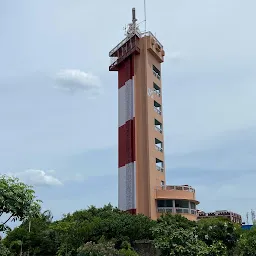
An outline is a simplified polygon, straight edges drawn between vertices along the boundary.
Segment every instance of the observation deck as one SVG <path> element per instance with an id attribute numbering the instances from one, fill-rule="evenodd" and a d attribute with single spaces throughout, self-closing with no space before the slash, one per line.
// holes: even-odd
<path id="1" fill-rule="evenodd" d="M 165 54 L 164 50 L 162 45 L 158 40 L 150 31 L 143 33 L 141 33 L 137 30 L 130 34 L 109 52 L 110 62 L 109 71 L 118 71 L 118 66 L 127 58 L 132 54 L 136 55 L 141 53 L 140 52 L 142 47 L 141 39 L 146 38 L 146 44 L 147 50 L 148 50 L 157 58 L 160 63 L 163 62 L 163 58 Z"/>
<path id="2" fill-rule="evenodd" d="M 155 196 L 157 207 L 157 216 L 160 217 L 161 215 L 170 213 L 173 214 L 180 214 L 185 217 L 191 220 L 197 220 L 197 212 L 196 207 L 200 202 L 196 200 L 195 193 L 195 189 L 190 186 L 186 185 L 168 185 L 164 186 L 160 186 L 155 188 Z"/>

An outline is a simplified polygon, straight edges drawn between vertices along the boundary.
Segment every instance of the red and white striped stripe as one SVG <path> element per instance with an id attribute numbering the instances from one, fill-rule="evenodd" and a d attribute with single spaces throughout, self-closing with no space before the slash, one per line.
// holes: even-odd
<path id="1" fill-rule="evenodd" d="M 132 213 L 136 213 L 136 172 L 135 149 L 135 113 L 134 90 L 134 72 L 133 57 L 131 56 L 130 58 L 126 59 L 120 68 L 118 72 L 118 124 L 119 128 L 118 135 L 118 200 L 118 206 L 120 210 L 129 211 Z"/>

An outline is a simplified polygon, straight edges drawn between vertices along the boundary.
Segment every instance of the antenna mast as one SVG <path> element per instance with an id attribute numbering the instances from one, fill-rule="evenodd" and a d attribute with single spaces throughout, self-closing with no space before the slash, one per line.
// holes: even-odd
<path id="1" fill-rule="evenodd" d="M 145 32 L 147 32 L 147 27 L 146 24 L 147 26 L 146 15 L 146 0 L 144 0 L 144 16 L 145 28 Z"/>
<path id="2" fill-rule="evenodd" d="M 254 226 L 255 220 L 255 211 L 253 210 L 251 210 L 252 223 Z"/>

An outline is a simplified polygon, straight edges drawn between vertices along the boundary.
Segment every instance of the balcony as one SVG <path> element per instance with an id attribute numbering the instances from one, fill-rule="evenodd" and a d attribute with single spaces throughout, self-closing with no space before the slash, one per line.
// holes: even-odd
<path id="1" fill-rule="evenodd" d="M 155 149 L 160 152 L 163 152 L 163 149 L 157 145 L 155 145 Z"/>
<path id="2" fill-rule="evenodd" d="M 157 189 L 166 190 L 171 190 L 186 191 L 195 193 L 195 189 L 190 186 L 184 185 L 165 185 L 167 186 L 157 187 Z"/>
<path id="3" fill-rule="evenodd" d="M 159 79 L 160 81 L 160 76 L 157 72 L 153 70 L 153 75 Z"/>
<path id="4" fill-rule="evenodd" d="M 159 79 L 160 81 L 161 77 L 161 73 L 160 70 L 153 65 L 152 72 L 153 70 L 153 75 Z"/>
<path id="5" fill-rule="evenodd" d="M 182 199 L 183 198 L 175 199 L 170 198 L 166 199 L 157 199 L 156 201 L 156 205 L 157 217 L 159 217 L 164 214 L 178 214 L 195 221 L 197 218 L 196 202 L 194 200 L 190 200 Z"/>
<path id="6" fill-rule="evenodd" d="M 154 91 L 155 94 L 160 97 L 161 95 L 161 90 L 159 86 L 157 84 L 153 83 L 153 87 Z"/>
<path id="7" fill-rule="evenodd" d="M 156 126 L 155 125 L 155 130 L 161 133 L 162 133 L 162 129 Z"/>
<path id="8" fill-rule="evenodd" d="M 156 107 L 154 107 L 154 111 L 160 115 L 161 115 L 161 110 Z"/>
<path id="9" fill-rule="evenodd" d="M 195 204 L 199 204 L 200 203 L 196 200 L 195 193 L 195 189 L 190 186 L 185 186 L 187 185 L 181 186 L 170 185 L 167 185 L 163 186 L 159 186 L 155 188 L 155 198 L 158 199 L 173 199 L 180 200 L 178 199 L 193 201 L 191 202 L 195 202 Z"/>
<path id="10" fill-rule="evenodd" d="M 176 214 L 174 213 L 179 214 L 188 214 L 197 215 L 197 213 L 196 209 L 183 208 L 169 207 L 158 207 L 157 210 L 158 213 L 171 213 Z"/>
<path id="11" fill-rule="evenodd" d="M 112 50 L 111 50 L 109 54 L 111 62 L 109 67 L 109 71 L 118 71 L 118 67 L 120 64 L 122 62 L 132 54 L 135 53 L 135 54 L 139 54 L 140 53 L 139 40 L 139 36 L 136 34 L 135 33 L 132 37 L 128 37 L 126 38 Z"/>
<path id="12" fill-rule="evenodd" d="M 173 212 L 174 208 L 170 207 L 158 207 L 157 210 L 158 213 L 173 213 L 174 211 Z"/>
<path id="13" fill-rule="evenodd" d="M 159 140 L 155 138 L 155 149 L 160 152 L 163 152 L 163 143 Z"/>
<path id="14" fill-rule="evenodd" d="M 164 172 L 164 165 L 163 161 L 159 160 L 161 159 L 156 158 L 156 170 L 162 172 Z"/>
<path id="15" fill-rule="evenodd" d="M 159 171 L 163 172 L 164 170 L 164 168 L 156 165 L 156 170 Z"/>
<path id="16" fill-rule="evenodd" d="M 154 120 L 155 130 L 161 133 L 163 132 L 162 129 L 162 123 L 160 122 L 156 119 Z"/>
<path id="17" fill-rule="evenodd" d="M 160 115 L 161 115 L 161 104 L 157 103 L 159 102 L 154 101 L 154 111 Z"/>

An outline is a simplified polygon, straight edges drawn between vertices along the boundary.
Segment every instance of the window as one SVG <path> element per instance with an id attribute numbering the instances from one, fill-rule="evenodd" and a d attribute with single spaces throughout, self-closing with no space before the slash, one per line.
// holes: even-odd
<path id="1" fill-rule="evenodd" d="M 165 200 L 157 200 L 157 207 L 165 207 Z"/>
<path id="2" fill-rule="evenodd" d="M 161 104 L 157 103 L 159 102 L 154 101 L 154 109 L 160 116 L 161 114 Z"/>
<path id="3" fill-rule="evenodd" d="M 196 209 L 196 206 L 194 202 L 190 202 L 191 209 Z"/>
<path id="4" fill-rule="evenodd" d="M 181 200 L 175 200 L 175 207 L 178 208 L 189 208 L 189 201 Z"/>
<path id="5" fill-rule="evenodd" d="M 154 121 L 155 126 L 155 130 L 161 133 L 162 133 L 162 123 L 160 122 L 156 119 Z"/>
<path id="6" fill-rule="evenodd" d="M 173 207 L 173 201 L 171 200 L 157 200 L 157 207 Z"/>
<path id="7" fill-rule="evenodd" d="M 161 186 L 164 186 L 165 184 L 165 182 L 163 181 L 161 181 Z"/>
<path id="8" fill-rule="evenodd" d="M 160 69 L 157 69 L 153 64 L 153 73 L 160 81 L 161 74 L 159 70 Z"/>
<path id="9" fill-rule="evenodd" d="M 156 138 L 155 139 L 155 146 L 156 150 L 161 151 L 159 152 L 163 152 L 163 143 L 159 140 Z"/>
<path id="10" fill-rule="evenodd" d="M 159 160 L 161 159 L 156 158 L 156 169 L 159 171 L 163 172 L 164 170 L 164 165 L 163 161 Z"/>
<path id="11" fill-rule="evenodd" d="M 160 88 L 157 84 L 153 83 L 153 86 L 155 94 L 159 96 L 161 95 L 161 92 Z"/>

